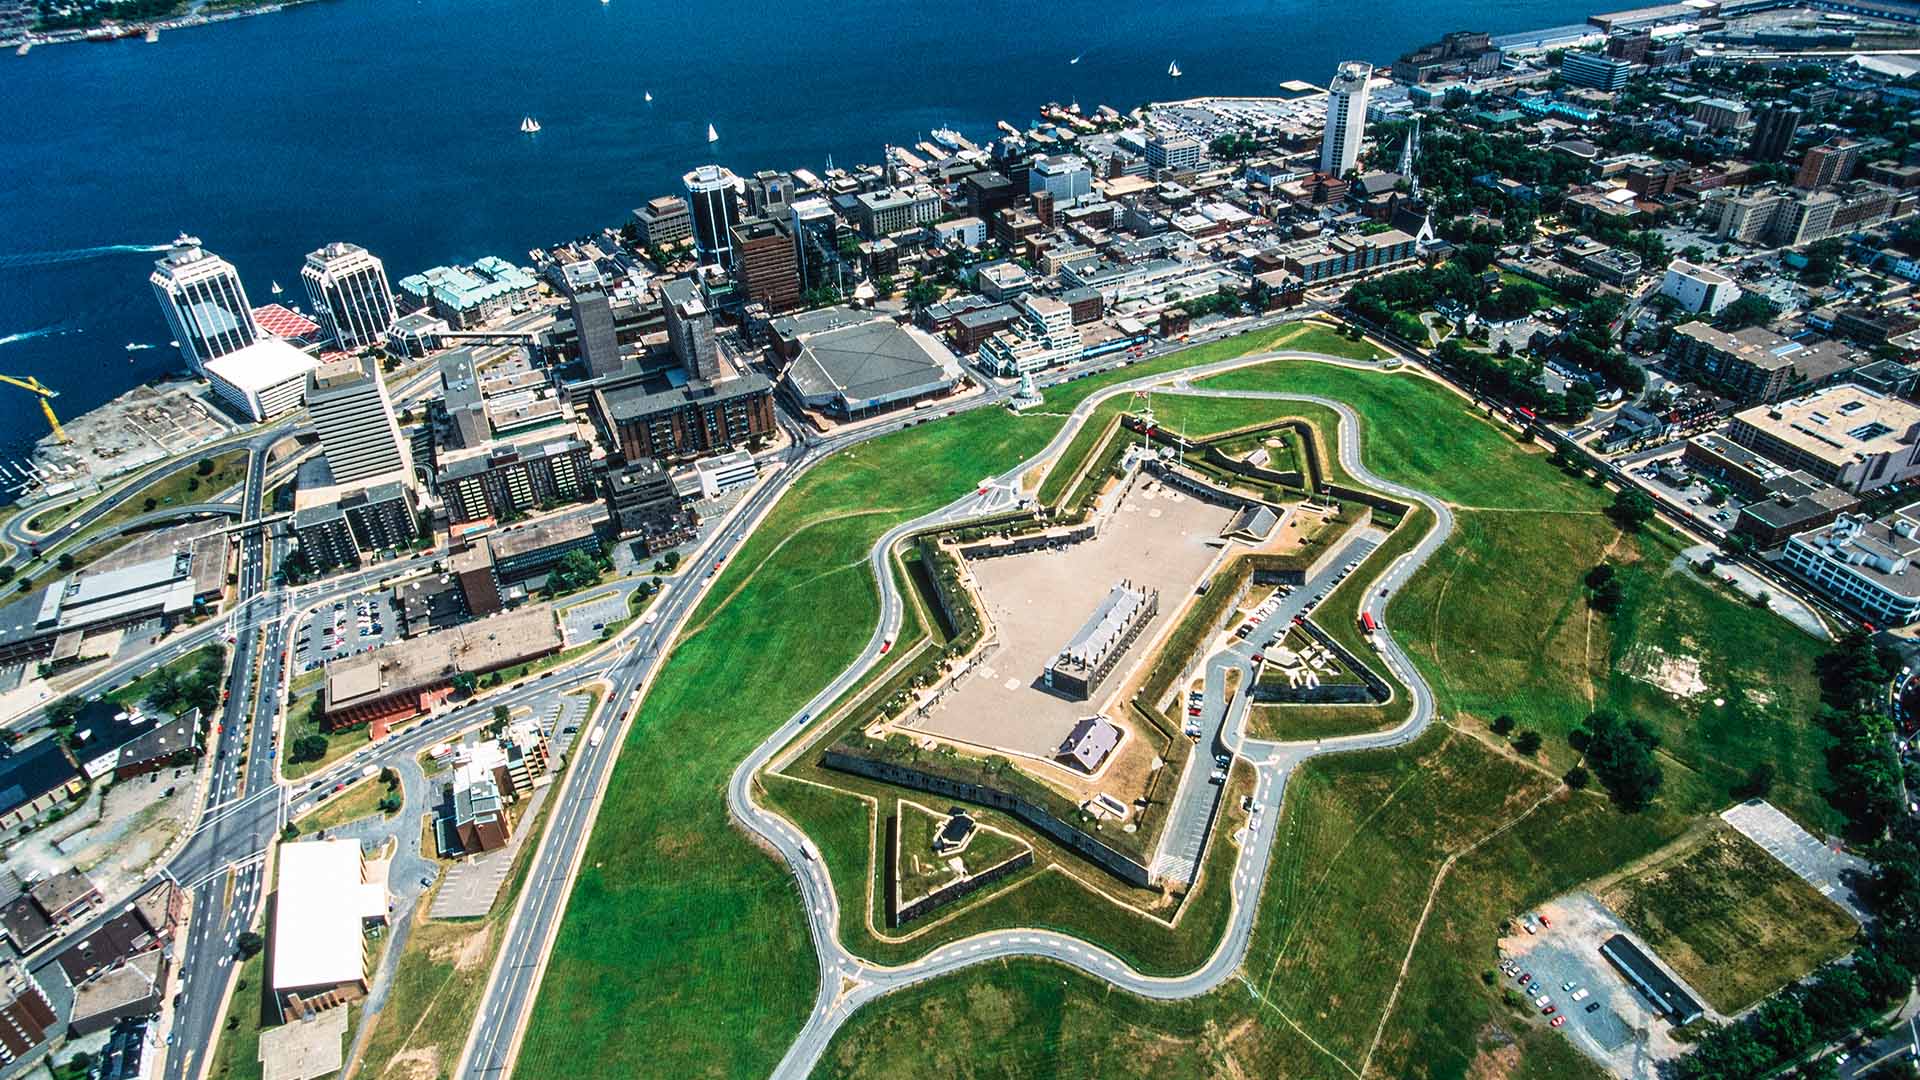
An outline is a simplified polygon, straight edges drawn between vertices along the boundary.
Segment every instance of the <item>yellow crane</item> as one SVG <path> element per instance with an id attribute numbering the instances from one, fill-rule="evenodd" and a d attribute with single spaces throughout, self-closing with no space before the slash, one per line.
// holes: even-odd
<path id="1" fill-rule="evenodd" d="M 59 391 L 47 387 L 38 382 L 37 378 L 30 375 L 23 379 L 6 375 L 0 375 L 0 382 L 21 388 L 37 395 L 44 413 L 57 442 L 66 443 L 71 441 L 64 431 L 50 403 L 51 398 L 59 396 Z"/>

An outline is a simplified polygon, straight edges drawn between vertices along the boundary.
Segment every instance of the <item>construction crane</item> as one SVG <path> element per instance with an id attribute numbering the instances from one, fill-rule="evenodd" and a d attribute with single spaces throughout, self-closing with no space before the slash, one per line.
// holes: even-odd
<path id="1" fill-rule="evenodd" d="M 37 395 L 42 409 L 57 442 L 65 444 L 71 441 L 63 429 L 50 403 L 51 398 L 59 396 L 59 391 L 47 387 L 39 383 L 37 379 L 30 375 L 23 379 L 6 375 L 0 375 L 0 382 L 21 388 Z"/>

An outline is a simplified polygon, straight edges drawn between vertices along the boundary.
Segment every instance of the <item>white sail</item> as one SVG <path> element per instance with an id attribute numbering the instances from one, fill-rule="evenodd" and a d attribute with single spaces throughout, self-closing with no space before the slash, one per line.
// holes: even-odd
<path id="1" fill-rule="evenodd" d="M 1182 73 L 1176 61 L 1169 63 L 1168 75 L 1175 78 L 1181 77 Z"/>
<path id="2" fill-rule="evenodd" d="M 271 294 L 277 296 L 282 294 L 284 291 L 277 280 L 272 282 L 270 290 Z"/>
<path id="3" fill-rule="evenodd" d="M 710 122 L 707 132 L 707 141 L 710 143 L 718 142 L 719 137 L 714 127 Z"/>
<path id="4" fill-rule="evenodd" d="M 651 103 L 653 101 L 653 97 L 649 91 L 644 93 L 643 97 L 645 102 Z"/>

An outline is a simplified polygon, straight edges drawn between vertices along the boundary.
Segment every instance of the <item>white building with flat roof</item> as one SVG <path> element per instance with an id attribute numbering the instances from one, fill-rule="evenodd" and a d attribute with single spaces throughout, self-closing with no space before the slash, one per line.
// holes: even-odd
<path id="1" fill-rule="evenodd" d="M 1689 312 L 1709 316 L 1715 315 L 1741 296 L 1741 290 L 1730 277 L 1712 269 L 1694 264 L 1683 259 L 1675 259 L 1668 266 L 1659 293 L 1674 300 Z"/>
<path id="2" fill-rule="evenodd" d="M 1373 73 L 1372 65 L 1359 61 L 1348 61 L 1340 64 L 1329 88 L 1320 160 L 1320 172 L 1343 178 L 1356 167 L 1363 140 L 1370 81 Z"/>
<path id="3" fill-rule="evenodd" d="M 696 463 L 695 468 L 700 481 L 702 496 L 708 499 L 715 498 L 724 493 L 753 483 L 757 473 L 754 457 L 746 450 L 736 450 L 724 454 L 702 459 Z"/>
<path id="4" fill-rule="evenodd" d="M 274 993 L 290 1016 L 301 1017 L 362 998 L 367 993 L 369 960 L 364 935 L 369 924 L 385 924 L 388 915 L 387 860 L 366 860 L 357 839 L 333 839 L 282 844 L 278 852 L 278 887 L 273 906 L 271 979 Z"/>
<path id="5" fill-rule="evenodd" d="M 262 422 L 299 408 L 304 402 L 308 375 L 319 366 L 316 358 L 277 338 L 263 338 L 239 350 L 206 362 L 204 371 L 215 394 L 253 421 Z"/>

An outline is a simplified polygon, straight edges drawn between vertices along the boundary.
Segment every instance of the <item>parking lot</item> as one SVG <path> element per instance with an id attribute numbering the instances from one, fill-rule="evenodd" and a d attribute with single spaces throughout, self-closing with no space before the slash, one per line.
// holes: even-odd
<path id="1" fill-rule="evenodd" d="M 1714 504 L 1715 490 L 1676 456 L 1642 463 L 1634 467 L 1633 472 L 1653 493 L 1675 510 L 1686 513 L 1709 526 L 1722 531 L 1730 531 L 1745 502 L 1730 495 L 1718 504 Z"/>
<path id="2" fill-rule="evenodd" d="M 1851 881 L 1863 880 L 1869 869 L 1863 860 L 1828 847 L 1773 806 L 1761 800 L 1751 800 L 1729 808 L 1720 815 L 1724 820 L 1826 896 L 1847 910 L 1858 921 L 1865 922 L 1865 913 L 1852 896 Z"/>
<path id="3" fill-rule="evenodd" d="M 1600 945 L 1615 934 L 1623 934 L 1645 947 L 1613 913 L 1590 893 L 1576 893 L 1558 898 L 1514 920 L 1512 935 L 1499 941 L 1499 952 L 1518 974 L 1531 976 L 1531 990 L 1512 973 L 1501 971 L 1501 984 L 1527 998 L 1526 1013 L 1543 1026 L 1562 1016 L 1567 1019 L 1558 1030 L 1580 1050 L 1615 1075 L 1630 1080 L 1657 1080 L 1659 1063 L 1687 1049 L 1671 1036 L 1671 1026 L 1640 996 L 1600 952 Z M 1542 1013 L 1549 1005 L 1555 1010 L 1550 1016 Z"/>
<path id="4" fill-rule="evenodd" d="M 560 619 L 565 644 L 569 647 L 598 639 L 605 626 L 626 618 L 628 613 L 627 594 L 618 588 L 595 595 L 560 609 Z"/>
<path id="5" fill-rule="evenodd" d="M 323 664 L 380 646 L 401 637 L 398 606 L 386 589 L 360 594 L 332 605 L 302 619 L 293 640 L 294 663 L 296 671 L 311 671 Z"/>

